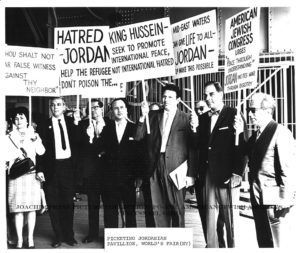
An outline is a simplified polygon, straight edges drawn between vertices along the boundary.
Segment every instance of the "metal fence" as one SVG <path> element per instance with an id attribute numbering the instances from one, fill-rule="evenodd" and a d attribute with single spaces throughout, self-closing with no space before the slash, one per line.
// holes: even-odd
<path id="1" fill-rule="evenodd" d="M 294 56 L 292 52 L 286 52 L 282 53 L 265 53 L 260 55 L 258 74 L 258 87 L 257 91 L 264 92 L 272 95 L 275 99 L 277 103 L 277 108 L 274 115 L 274 119 L 278 122 L 288 127 L 296 138 L 295 105 L 295 71 Z M 219 71 L 220 72 L 194 76 L 195 101 L 202 100 L 204 99 L 204 84 L 209 81 L 219 81 L 222 85 L 224 82 L 224 57 L 220 57 L 219 62 Z M 139 116 L 139 102 L 143 99 L 141 85 L 137 82 L 128 83 L 128 87 L 127 89 L 129 92 L 127 97 L 133 107 L 132 116 L 133 120 L 136 120 Z M 161 102 L 161 91 L 162 85 L 159 81 L 168 80 L 172 82 L 171 78 L 165 78 L 149 80 L 147 81 L 149 89 L 148 96 L 148 102 Z M 190 83 L 190 78 L 182 78 L 172 81 L 181 88 L 182 92 L 182 100 L 191 108 Z M 237 92 L 224 94 L 224 100 L 225 104 L 233 107 L 237 106 Z M 241 92 L 241 96 L 242 100 L 248 97 L 254 89 L 248 89 Z M 246 103 L 241 106 L 241 111 L 246 115 Z M 180 103 L 180 109 L 186 112 L 190 111 Z M 253 127 L 247 118 L 249 130 L 252 131 Z"/>
<path id="2" fill-rule="evenodd" d="M 274 115 L 274 119 L 278 122 L 288 127 L 296 139 L 295 102 L 295 71 L 294 54 L 291 52 L 285 52 L 281 53 L 264 53 L 260 55 L 258 74 L 258 84 L 260 87 L 256 90 L 270 94 L 274 97 L 277 103 L 277 108 Z M 167 80 L 173 82 L 181 88 L 182 92 L 182 100 L 191 108 L 190 83 L 190 78 L 184 78 L 173 80 L 169 77 L 147 80 L 148 94 L 148 99 L 149 103 L 157 102 L 161 102 L 161 93 L 162 85 L 161 81 Z M 224 82 L 224 56 L 219 58 L 219 72 L 194 76 L 195 101 L 204 100 L 204 84 L 208 81 L 219 81 L 222 85 Z M 133 121 L 137 121 L 140 114 L 140 103 L 143 97 L 142 94 L 141 81 L 127 83 L 127 98 L 131 106 L 130 113 L 130 117 Z M 224 100 L 225 104 L 234 107 L 237 105 L 237 92 L 224 94 Z M 112 99 L 103 98 L 105 113 L 109 117 L 109 107 Z M 67 98 L 67 105 L 75 107 L 76 100 L 75 96 Z M 242 100 L 249 96 L 253 89 L 248 89 L 241 92 L 241 96 Z M 85 107 L 88 99 L 82 99 L 80 103 L 80 107 Z M 179 104 L 180 109 L 186 112 L 190 112 L 183 104 Z M 241 111 L 246 115 L 246 103 L 241 106 Z M 250 123 L 247 116 L 248 127 L 250 132 L 254 129 Z"/>

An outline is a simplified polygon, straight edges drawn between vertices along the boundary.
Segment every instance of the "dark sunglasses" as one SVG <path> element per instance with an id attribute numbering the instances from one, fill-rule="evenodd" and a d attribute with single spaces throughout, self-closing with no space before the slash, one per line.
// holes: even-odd
<path id="1" fill-rule="evenodd" d="M 257 108 L 249 107 L 251 108 L 247 108 L 247 112 L 249 115 L 250 112 L 254 114 L 261 108 Z"/>
<path id="2" fill-rule="evenodd" d="M 202 111 L 204 110 L 204 106 L 201 106 L 195 109 Z"/>

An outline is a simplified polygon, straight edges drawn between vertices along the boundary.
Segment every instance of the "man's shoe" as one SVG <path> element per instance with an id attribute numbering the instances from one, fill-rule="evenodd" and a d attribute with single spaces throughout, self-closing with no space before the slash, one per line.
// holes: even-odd
<path id="1" fill-rule="evenodd" d="M 92 242 L 97 238 L 89 235 L 83 239 L 82 242 L 84 243 L 88 243 Z"/>
<path id="2" fill-rule="evenodd" d="M 74 239 L 70 239 L 72 240 L 67 240 L 65 241 L 68 245 L 73 246 L 78 244 L 76 240 Z"/>
<path id="3" fill-rule="evenodd" d="M 56 241 L 54 242 L 53 242 L 51 246 L 54 248 L 57 248 L 61 246 L 61 241 Z"/>

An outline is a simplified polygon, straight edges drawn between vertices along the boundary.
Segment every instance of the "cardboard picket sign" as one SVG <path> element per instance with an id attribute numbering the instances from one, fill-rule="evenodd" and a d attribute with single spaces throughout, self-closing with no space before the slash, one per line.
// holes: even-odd
<path id="1" fill-rule="evenodd" d="M 118 83 L 112 82 L 111 73 L 111 63 L 109 50 L 108 46 L 109 42 L 108 32 L 110 27 L 106 26 L 89 26 L 87 27 L 75 27 L 55 28 L 54 40 L 55 48 L 59 51 L 60 59 L 59 69 L 60 73 L 60 79 L 61 95 L 76 95 L 80 94 L 84 97 L 114 97 L 124 94 L 124 88 Z"/>
<path id="2" fill-rule="evenodd" d="M 255 88 L 257 85 L 257 74 L 259 58 L 259 33 L 260 11 L 260 7 L 253 7 L 240 12 L 226 20 L 225 25 L 225 65 L 224 88 L 224 93 L 226 93 L 238 91 L 237 104 L 237 115 L 239 115 L 241 108 L 240 104 L 241 90 L 249 88 Z M 235 135 L 235 144 L 237 147 L 239 142 L 238 140 L 239 136 Z"/>
<path id="3" fill-rule="evenodd" d="M 5 95 L 24 96 L 45 96 L 49 97 L 54 96 L 59 96 L 59 84 L 57 62 L 57 53 L 54 49 L 30 47 L 12 46 L 6 46 L 4 48 L 4 83 L 2 91 Z"/>
<path id="4" fill-rule="evenodd" d="M 125 82 L 142 80 L 167 76 L 171 76 L 175 74 L 174 61 L 174 56 L 172 46 L 172 38 L 169 18 L 158 19 L 110 29 L 109 34 L 113 80 L 117 82 Z"/>
<path id="5" fill-rule="evenodd" d="M 227 93 L 249 88 L 255 88 L 257 84 L 257 73 L 259 58 L 259 32 L 260 12 L 260 8 L 254 7 L 242 11 L 226 20 L 225 29 L 225 66 L 224 89 L 224 93 Z"/>
<path id="6" fill-rule="evenodd" d="M 175 79 L 180 78 L 209 73 L 216 72 L 218 71 L 218 35 L 216 21 L 216 11 L 214 10 L 184 20 L 176 23 L 171 26 L 172 30 L 173 43 L 175 62 L 175 66 L 176 72 L 174 77 Z"/>

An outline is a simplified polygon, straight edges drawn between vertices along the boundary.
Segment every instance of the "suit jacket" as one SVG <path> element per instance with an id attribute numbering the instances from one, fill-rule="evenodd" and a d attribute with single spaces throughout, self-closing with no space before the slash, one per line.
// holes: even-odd
<path id="1" fill-rule="evenodd" d="M 191 133 L 188 114 L 177 110 L 173 121 L 171 127 L 169 136 L 166 147 L 165 155 L 166 167 L 169 173 L 176 169 L 180 165 L 187 159 L 188 165 L 188 169 L 187 176 L 193 177 L 195 173 L 195 157 L 196 153 L 192 146 L 191 139 Z M 135 135 L 135 139 L 140 140 L 146 137 L 147 153 L 147 167 L 145 172 L 146 176 L 151 177 L 155 169 L 156 169 L 160 154 L 161 145 L 162 139 L 162 134 L 161 123 L 163 116 L 163 110 L 156 111 L 150 111 L 149 116 L 150 128 L 150 132 L 149 136 L 146 132 L 146 124 L 140 122 L 138 123 Z"/>
<path id="2" fill-rule="evenodd" d="M 105 165 L 103 159 L 99 158 L 99 144 L 101 139 L 103 135 L 103 129 L 98 139 L 95 135 L 91 143 L 90 144 L 90 139 L 86 132 L 87 129 L 89 125 L 89 119 L 86 119 L 79 122 L 79 144 L 78 175 L 78 179 L 87 178 L 95 175 L 95 171 L 98 170 L 102 170 Z M 108 125 L 108 120 L 104 120 L 106 125 L 107 123 Z"/>
<path id="3" fill-rule="evenodd" d="M 103 129 L 103 137 L 100 142 L 100 152 L 104 152 L 104 157 L 106 161 L 107 166 L 104 170 L 104 183 L 116 185 L 130 186 L 134 186 L 134 180 L 140 177 L 141 165 L 141 150 L 139 147 L 139 142 L 135 141 L 133 137 L 134 136 L 135 124 L 128 121 L 122 138 L 119 144 L 117 137 L 115 121 L 110 121 Z"/>
<path id="4" fill-rule="evenodd" d="M 248 144 L 249 149 L 248 150 L 250 156 L 249 165 L 250 172 L 249 175 L 250 188 L 252 192 L 253 203 L 260 205 L 264 204 L 263 197 L 271 194 L 280 194 L 280 198 L 289 202 L 292 203 L 293 201 L 295 186 L 295 182 L 296 156 L 296 144 L 290 131 L 279 123 L 273 136 L 268 136 L 269 133 L 268 128 L 275 122 L 272 120 L 263 131 L 258 139 L 256 141 L 256 132 L 250 137 Z M 260 145 L 264 145 L 264 141 L 267 137 L 269 140 L 265 149 L 260 151 Z M 252 155 L 254 151 L 264 152 L 263 157 L 260 157 L 260 153 L 254 156 Z M 276 201 L 279 197 L 278 195 L 274 195 L 273 200 Z M 281 187 L 281 191 L 279 193 L 279 187 Z"/>
<path id="5" fill-rule="evenodd" d="M 46 181 L 52 180 L 54 173 L 55 157 L 55 153 L 54 132 L 51 117 L 43 124 L 40 135 L 46 151 L 43 156 L 39 158 L 39 162 L 40 166 L 38 166 L 37 172 L 43 172 L 45 177 Z M 73 179 L 75 175 L 76 171 L 76 159 L 78 155 L 78 126 L 74 125 L 73 118 L 64 116 L 70 144 L 72 164 L 74 169 L 74 174 L 68 176 Z"/>
<path id="6" fill-rule="evenodd" d="M 198 154 L 199 164 L 197 175 L 202 183 L 208 170 L 209 170 L 212 176 L 214 183 L 219 186 L 224 186 L 224 182 L 231 178 L 232 173 L 242 176 L 246 165 L 246 160 L 245 151 L 246 147 L 243 133 L 239 135 L 239 146 L 235 147 L 235 129 L 233 128 L 234 118 L 236 114 L 236 109 L 224 106 L 219 116 L 212 133 L 210 133 L 210 128 L 211 118 L 209 115 L 209 111 L 199 116 L 199 125 L 196 133 L 193 139 L 195 142 L 199 152 Z"/>

